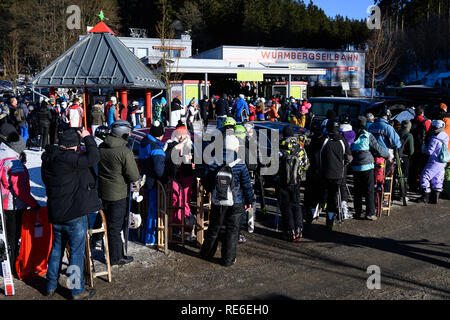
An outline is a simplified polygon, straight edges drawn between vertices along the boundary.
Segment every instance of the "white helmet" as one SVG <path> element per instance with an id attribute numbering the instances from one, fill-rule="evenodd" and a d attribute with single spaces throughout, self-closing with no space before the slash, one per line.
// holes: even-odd
<path id="1" fill-rule="evenodd" d="M 118 103 L 117 102 L 117 98 L 114 96 L 113 95 L 110 99 L 110 101 L 114 104 Z"/>

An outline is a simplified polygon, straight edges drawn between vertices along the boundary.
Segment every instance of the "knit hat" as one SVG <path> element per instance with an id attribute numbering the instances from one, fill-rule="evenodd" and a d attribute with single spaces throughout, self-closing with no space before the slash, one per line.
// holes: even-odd
<path id="1" fill-rule="evenodd" d="M 78 146 L 80 143 L 80 137 L 77 131 L 73 128 L 70 128 L 66 130 L 59 134 L 59 140 L 58 144 L 62 146 L 69 147 L 67 148 Z"/>
<path id="2" fill-rule="evenodd" d="M 158 121 L 156 120 L 152 125 L 150 129 L 150 135 L 152 135 L 154 137 L 159 137 L 164 135 L 164 128 L 162 124 Z"/>
<path id="3" fill-rule="evenodd" d="M 440 104 L 440 109 L 445 110 L 443 111 L 447 112 L 447 105 L 443 103 Z"/>
<path id="4" fill-rule="evenodd" d="M 412 126 L 411 121 L 409 120 L 403 120 L 401 124 L 401 127 L 407 130 L 408 131 L 410 131 Z"/>
<path id="5" fill-rule="evenodd" d="M 6 143 L 10 148 L 19 154 L 23 152 L 25 150 L 26 146 L 25 140 L 21 136 L 16 133 L 11 133 L 13 134 L 8 135 L 8 139 Z"/>
<path id="6" fill-rule="evenodd" d="M 179 120 L 177 124 L 175 129 L 177 132 L 177 133 L 181 135 L 182 134 L 187 134 L 187 128 L 184 123 L 180 120 Z"/>
<path id="7" fill-rule="evenodd" d="M 439 129 L 443 128 L 445 127 L 445 123 L 441 120 L 434 120 L 433 122 L 432 120 L 431 126 L 436 128 Z"/>

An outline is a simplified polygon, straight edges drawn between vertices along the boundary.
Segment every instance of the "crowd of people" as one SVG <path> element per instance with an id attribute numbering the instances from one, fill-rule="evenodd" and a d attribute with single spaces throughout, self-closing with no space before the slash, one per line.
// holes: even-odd
<path id="1" fill-rule="evenodd" d="M 0 153 L 2 160 L 2 195 L 7 225 L 9 252 L 12 262 L 17 257 L 21 214 L 27 207 L 37 211 L 40 207 L 31 194 L 25 152 L 28 140 L 34 138 L 35 123 L 29 119 L 37 118 L 42 154 L 42 179 L 46 188 L 49 221 L 53 226 L 53 243 L 47 270 L 47 295 L 52 297 L 57 287 L 63 249 L 68 243 L 71 249 L 69 264 L 83 269 L 86 230 L 102 224 L 98 211 L 102 209 L 106 216 L 111 265 L 124 265 L 133 261 L 133 257 L 126 255 L 121 233 L 127 227 L 129 186 L 141 189 L 147 200 L 149 209 L 143 224 L 140 241 L 149 246 L 157 245 L 157 226 L 158 180 L 173 191 L 168 198 L 173 210 L 172 222 L 180 224 L 185 218 L 184 225 L 192 227 L 191 236 L 195 236 L 195 213 L 190 204 L 197 192 L 194 178 L 199 177 L 205 190 L 211 193 L 211 208 L 209 225 L 199 255 L 208 261 L 214 256 L 221 241 L 221 263 L 227 267 L 236 263 L 236 246 L 247 241 L 243 233 L 255 231 L 256 190 L 264 203 L 263 183 L 258 149 L 252 144 L 258 133 L 253 122 L 257 120 L 279 121 L 308 127 L 312 119 L 309 102 L 293 99 L 230 97 L 224 94 L 220 97 L 193 99 L 184 107 L 179 97 L 172 99 L 169 117 L 165 98 L 155 99 L 152 111 L 153 121 L 148 134 L 139 142 L 139 156 L 137 162 L 129 145 L 131 130 L 142 125 L 142 107 L 135 101 L 124 109 L 113 96 L 106 104 L 99 101 L 84 116 L 80 98 L 74 97 L 69 105 L 61 97 L 42 102 L 38 108 L 24 101 L 19 104 L 16 98 L 11 98 L 1 115 L 0 132 Z M 341 212 L 344 219 L 358 219 L 377 220 L 374 197 L 378 183 L 384 183 L 384 177 L 399 164 L 403 170 L 405 183 L 410 191 L 422 193 L 421 202 L 436 204 L 443 189 L 445 171 L 449 180 L 449 152 L 450 118 L 446 105 L 442 104 L 433 119 L 426 119 L 421 106 L 415 108 L 415 119 L 402 121 L 398 127 L 390 125 L 391 113 L 387 107 L 377 115 L 359 116 L 355 122 L 346 114 L 338 116 L 331 110 L 318 130 L 312 131 L 308 139 L 296 136 L 291 126 L 283 126 L 279 147 L 279 169 L 274 178 L 282 221 L 283 239 L 300 243 L 306 230 L 321 209 L 326 213 L 326 226 L 331 231 Z M 196 122 L 205 128 L 212 119 L 217 119 L 217 127 L 223 136 L 223 162 L 216 154 L 212 163 L 194 164 L 194 146 L 191 133 Z M 72 288 L 73 299 L 88 299 L 96 292 L 82 287 Z M 108 132 L 98 146 L 92 135 L 102 125 L 108 125 Z M 351 174 L 353 178 L 353 216 L 348 208 L 349 194 L 347 179 Z M 174 127 L 170 139 L 162 141 L 167 126 Z M 83 272 L 79 272 L 80 283 L 84 283 Z M 85 116 L 91 133 L 83 124 Z M 100 239 L 93 237 L 94 247 Z M 363 197 L 366 201 L 363 215 Z M 396 161 L 397 152 L 401 161 Z"/>

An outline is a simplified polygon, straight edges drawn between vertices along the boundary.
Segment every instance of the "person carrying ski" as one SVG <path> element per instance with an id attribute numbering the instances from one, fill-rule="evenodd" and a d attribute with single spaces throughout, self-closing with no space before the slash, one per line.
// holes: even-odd
<path id="1" fill-rule="evenodd" d="M 1 182 L 1 197 L 4 213 L 5 221 L 6 235 L 8 246 L 8 252 L 12 273 L 16 275 L 15 263 L 20 250 L 19 242 L 22 224 L 21 221 L 24 210 L 30 207 L 34 210 L 38 210 L 40 206 L 30 192 L 30 183 L 28 171 L 25 165 L 26 161 L 26 157 L 24 152 L 26 145 L 24 140 L 17 132 L 12 132 L 7 136 L 5 141 L 0 143 L 0 156 L 1 160 L 0 165 L 1 170 L 0 174 Z"/>
<path id="2" fill-rule="evenodd" d="M 285 240 L 292 242 L 300 242 L 303 235 L 303 215 L 300 198 L 300 190 L 303 173 L 309 168 L 309 161 L 305 151 L 295 136 L 291 126 L 287 126 L 283 128 L 283 138 L 280 144 L 280 160 L 278 178 L 278 198 L 283 224 L 283 235 Z"/>
<path id="3" fill-rule="evenodd" d="M 103 202 L 104 209 L 108 232 L 108 240 L 110 255 L 110 261 L 111 265 L 123 265 L 133 261 L 132 256 L 124 256 L 123 251 L 123 244 L 120 232 L 126 227 L 128 186 L 132 183 L 137 182 L 140 178 L 139 171 L 133 153 L 127 146 L 128 141 L 132 128 L 130 122 L 123 120 L 117 120 L 111 126 L 110 131 L 103 143 L 99 145 L 100 160 L 98 164 L 99 196 Z"/>
<path id="4" fill-rule="evenodd" d="M 446 163 L 441 161 L 440 157 L 442 149 L 449 144 L 449 137 L 444 130 L 446 124 L 441 120 L 434 120 L 431 124 L 429 132 L 431 133 L 431 137 L 429 141 L 424 147 L 424 153 L 429 156 L 428 161 L 420 176 L 420 186 L 423 193 L 423 203 L 432 203 L 437 204 L 439 199 L 440 192 L 442 192 Z M 433 198 L 430 200 L 430 195 L 433 190 Z"/>
<path id="5" fill-rule="evenodd" d="M 59 145 L 47 145 L 42 156 L 42 165 L 41 169 L 42 179 L 46 187 L 48 214 L 49 221 L 52 225 L 53 238 L 52 247 L 48 262 L 46 296 L 53 296 L 58 285 L 58 281 L 64 250 L 68 243 L 70 248 L 69 271 L 69 276 L 72 281 L 81 285 L 74 285 L 71 290 L 73 300 L 82 300 L 90 298 L 95 294 L 95 290 L 86 290 L 84 284 L 84 265 L 86 238 L 88 227 L 88 219 L 87 215 L 102 209 L 102 205 L 98 195 L 96 184 L 96 178 L 93 171 L 100 158 L 96 143 L 94 139 L 87 130 L 77 131 L 73 128 L 70 128 L 59 134 Z M 84 140 L 85 152 L 78 152 L 81 140 Z"/>
<path id="6" fill-rule="evenodd" d="M 213 258 L 218 246 L 219 234 L 222 226 L 225 226 L 225 235 L 223 239 L 221 253 L 221 261 L 223 266 L 228 267 L 233 265 L 236 261 L 236 247 L 238 242 L 240 218 L 245 210 L 249 210 L 252 205 L 254 197 L 249 175 L 245 163 L 237 157 L 239 149 L 239 140 L 232 134 L 228 134 L 225 138 L 223 159 L 226 163 L 221 163 L 217 160 L 212 164 L 208 166 L 207 174 L 201 179 L 206 191 L 212 192 L 212 204 L 210 218 L 210 223 L 205 235 L 205 238 L 200 251 L 200 256 L 204 259 L 209 260 Z"/>
<path id="7" fill-rule="evenodd" d="M 142 240 L 145 245 L 156 246 L 156 231 L 158 191 L 157 186 L 157 180 L 163 179 L 165 171 L 165 159 L 166 155 L 163 149 L 164 145 L 161 141 L 164 135 L 164 126 L 158 120 L 152 123 L 149 134 L 140 141 L 139 158 L 139 167 L 141 170 L 141 174 L 146 175 L 145 188 L 148 196 L 149 208 L 146 224 L 142 234 Z"/>
<path id="8" fill-rule="evenodd" d="M 343 136 L 339 134 L 339 122 L 334 119 L 329 119 L 326 124 L 326 130 L 327 134 L 321 139 L 321 148 L 319 152 L 319 169 L 323 182 L 323 187 L 327 192 L 327 211 L 326 222 L 327 228 L 331 231 L 335 223 L 336 214 L 340 209 L 338 206 L 338 194 L 344 180 L 345 168 L 352 160 L 352 156 L 348 144 Z"/>
<path id="9" fill-rule="evenodd" d="M 354 203 L 355 213 L 353 216 L 354 219 L 360 219 L 362 214 L 362 198 L 364 197 L 366 201 L 366 218 L 369 220 L 376 220 L 377 218 L 375 214 L 374 185 L 374 157 L 389 158 L 389 153 L 379 145 L 377 141 L 373 135 L 367 131 L 367 119 L 363 116 L 359 116 L 356 126 L 356 135 L 355 140 L 350 147 L 353 159 L 351 165 L 353 171 L 354 183 Z"/>

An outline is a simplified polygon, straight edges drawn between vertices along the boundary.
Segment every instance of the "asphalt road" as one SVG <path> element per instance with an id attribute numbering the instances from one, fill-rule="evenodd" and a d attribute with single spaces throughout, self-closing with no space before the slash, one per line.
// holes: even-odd
<path id="1" fill-rule="evenodd" d="M 201 300 L 282 299 L 336 299 L 351 300 L 450 299 L 450 200 L 443 200 L 437 205 L 427 205 L 410 202 L 407 207 L 394 206 L 390 216 L 382 216 L 378 221 L 348 220 L 334 228 L 333 232 L 326 231 L 324 218 L 315 221 L 302 243 L 288 243 L 282 240 L 277 232 L 273 213 L 266 218 L 259 217 L 254 234 L 246 234 L 248 242 L 238 246 L 237 263 L 227 269 L 214 262 L 208 262 L 198 258 L 199 249 L 194 246 L 172 246 L 168 255 L 135 243 L 129 243 L 129 253 L 136 261 L 121 267 L 113 267 L 111 284 L 99 278 L 95 279 L 96 294 L 92 300 L 101 299 Z M 70 296 L 70 292 L 64 288 L 66 279 L 63 275 L 60 280 L 61 287 L 53 298 L 47 298 L 42 295 L 45 289 L 45 279 L 39 278 L 26 282 L 15 280 L 16 295 L 10 298 L 0 295 L 0 299 L 26 299 L 61 300 Z M 379 266 L 380 289 L 368 289 L 367 280 L 373 273 L 368 273 L 368 266 Z M 96 251 L 97 267 L 103 267 L 101 252 Z M 220 258 L 220 247 L 215 257 Z"/>

